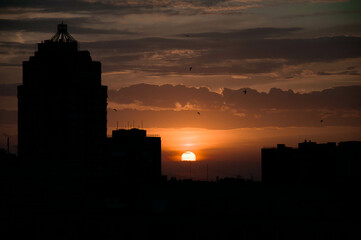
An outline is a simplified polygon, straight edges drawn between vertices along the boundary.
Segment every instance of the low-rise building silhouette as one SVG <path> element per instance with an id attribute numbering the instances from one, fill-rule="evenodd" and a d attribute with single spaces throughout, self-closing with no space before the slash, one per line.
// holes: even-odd
<path id="1" fill-rule="evenodd" d="M 114 182 L 122 183 L 137 182 L 158 182 L 161 177 L 161 138 L 157 136 L 146 136 L 146 130 L 132 128 L 134 129 L 125 129 L 113 130 L 111 138 L 108 138 L 108 157 L 106 171 L 107 177 L 112 178 Z"/>
<path id="2" fill-rule="evenodd" d="M 360 182 L 361 168 L 361 142 L 341 142 L 337 145 L 334 143 L 319 144 L 305 140 L 305 142 L 298 144 L 298 148 L 287 147 L 283 144 L 278 144 L 276 148 L 262 148 L 262 183 L 272 185 L 320 185 L 343 184 L 357 184 Z"/>

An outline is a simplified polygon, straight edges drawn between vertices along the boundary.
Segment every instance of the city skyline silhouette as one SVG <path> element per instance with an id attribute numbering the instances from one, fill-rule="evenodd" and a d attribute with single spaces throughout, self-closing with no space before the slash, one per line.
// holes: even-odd
<path id="1" fill-rule="evenodd" d="M 4 14 L 0 26 L 4 33 L 1 37 L 0 86 L 0 147 L 6 149 L 7 139 L 3 134 L 10 136 L 10 148 L 13 153 L 18 153 L 17 118 L 17 86 L 21 85 L 22 73 L 21 63 L 33 55 L 38 42 L 45 39 L 51 39 L 56 32 L 56 26 L 64 20 L 72 37 L 80 42 L 80 49 L 89 50 L 94 61 L 102 62 L 102 84 L 108 86 L 108 104 L 107 135 L 111 137 L 112 131 L 135 123 L 135 128 L 142 124 L 149 134 L 159 134 L 163 136 L 164 165 L 166 174 L 181 178 L 186 175 L 178 171 L 178 163 L 174 163 L 186 150 L 193 151 L 214 170 L 221 170 L 216 173 L 209 171 L 210 179 L 215 180 L 217 176 L 223 177 L 240 175 L 261 180 L 259 148 L 275 146 L 280 142 L 295 148 L 305 138 L 320 143 L 360 140 L 360 81 L 360 43 L 357 13 L 359 6 L 357 1 L 306 1 L 299 4 L 277 0 L 271 3 L 253 4 L 249 1 L 237 2 L 230 1 L 194 2 L 167 4 L 163 1 L 155 3 L 138 1 L 125 4 L 82 1 L 72 4 L 66 0 L 61 2 L 13 3 L 3 3 Z M 223 141 L 208 142 L 212 135 Z"/>
<path id="2" fill-rule="evenodd" d="M 354 27 L 329 30 L 336 25 L 314 11 L 322 4 L 330 14 L 337 5 L 344 7 L 345 11 L 353 15 L 354 1 L 338 3 L 299 3 L 310 10 L 304 17 L 303 25 L 295 26 L 297 14 L 290 10 L 289 25 L 268 20 L 269 24 L 244 25 L 236 22 L 242 12 L 272 8 L 278 17 L 285 18 L 276 8 L 292 9 L 293 3 L 282 3 L 256 7 L 244 2 L 217 1 L 207 6 L 202 2 L 169 5 L 162 2 L 141 4 L 130 2 L 123 6 L 112 3 L 75 1 L 72 9 L 84 6 L 85 12 L 73 12 L 62 20 L 47 20 L 51 9 L 56 17 L 58 5 L 35 3 L 43 12 L 34 9 L 21 16 L 21 7 L 15 12 L 11 3 L 5 3 L 2 28 L 9 38 L 5 40 L 0 36 L 2 54 L 0 92 L 0 146 L 1 222 L 4 236 L 11 234 L 16 238 L 32 237 L 36 239 L 97 237 L 104 239 L 175 238 L 206 239 L 351 239 L 360 237 L 355 219 L 360 213 L 358 190 L 361 174 L 360 101 L 361 87 L 357 78 L 361 70 L 358 64 L 360 39 Z M 316 34 L 306 20 L 317 16 L 324 19 L 324 32 Z M 234 28 L 220 28 L 231 15 Z M 209 27 L 205 15 L 222 21 Z M 177 24 L 173 21 L 181 16 L 186 20 Z M 100 12 L 108 13 L 109 17 L 99 17 Z M 121 10 L 118 16 L 112 15 L 116 9 Z M 39 17 L 23 21 L 33 14 Z M 49 32 L 57 26 L 55 36 Z M 193 152 L 192 158 L 181 157 Z M 152 12 L 144 12 L 151 5 Z M 86 13 L 95 18 L 84 18 Z M 21 34 L 13 35 L 20 28 Z M 18 4 L 26 9 L 26 3 Z M 342 11 L 333 14 L 343 15 Z"/>

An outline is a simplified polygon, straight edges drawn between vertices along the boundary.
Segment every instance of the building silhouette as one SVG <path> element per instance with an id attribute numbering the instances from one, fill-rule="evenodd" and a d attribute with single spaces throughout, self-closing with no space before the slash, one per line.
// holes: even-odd
<path id="1" fill-rule="evenodd" d="M 18 87 L 18 149 L 19 157 L 23 159 L 36 159 L 40 161 L 47 161 L 47 159 L 77 162 L 89 161 L 99 159 L 104 155 L 107 129 L 107 86 L 101 86 L 101 62 L 93 61 L 88 51 L 79 51 L 77 41 L 68 33 L 66 24 L 58 24 L 57 32 L 50 40 L 46 40 L 38 44 L 38 51 L 27 61 L 23 62 L 23 84 Z"/>
<path id="2" fill-rule="evenodd" d="M 278 144 L 276 148 L 264 148 L 261 150 L 262 156 L 262 183 L 269 185 L 351 185 L 360 183 L 361 169 L 361 142 L 354 141 L 335 143 L 317 144 L 316 142 L 306 141 L 298 144 L 298 148 L 287 147 L 283 144 Z"/>
<path id="3" fill-rule="evenodd" d="M 18 146 L 19 158 L 32 168 L 31 174 L 36 186 L 41 185 L 45 189 L 56 189 L 59 184 L 66 185 L 61 195 L 68 196 L 72 192 L 83 192 L 83 197 L 90 194 L 98 197 L 102 194 L 108 195 L 112 189 L 106 192 L 107 186 L 119 183 L 157 182 L 161 177 L 161 142 L 160 137 L 147 137 L 145 130 L 134 129 L 113 131 L 112 138 L 107 139 L 107 87 L 101 84 L 101 62 L 92 61 L 89 51 L 79 51 L 78 42 L 68 33 L 66 24 L 58 24 L 57 32 L 50 40 L 46 40 L 38 44 L 38 51 L 27 61 L 23 62 L 23 84 L 18 87 Z M 59 192 L 54 194 L 58 198 Z"/>
<path id="4" fill-rule="evenodd" d="M 108 138 L 108 154 L 106 170 L 106 176 L 112 180 L 108 181 L 119 184 L 122 183 L 155 183 L 160 181 L 161 177 L 161 138 L 157 136 L 146 136 L 146 130 L 132 128 L 134 129 L 125 129 L 113 130 L 111 138 Z"/>

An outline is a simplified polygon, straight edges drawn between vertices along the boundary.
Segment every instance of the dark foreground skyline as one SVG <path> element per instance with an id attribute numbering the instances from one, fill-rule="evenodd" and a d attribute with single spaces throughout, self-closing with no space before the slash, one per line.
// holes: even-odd
<path id="1" fill-rule="evenodd" d="M 350 169 L 357 176 L 351 181 L 337 181 L 339 176 L 330 175 L 328 166 L 324 165 L 323 181 L 319 181 L 311 175 L 306 182 L 294 182 L 293 175 L 290 180 L 287 174 L 280 178 L 279 170 L 274 171 L 268 162 L 267 175 L 279 180 L 263 183 L 241 178 L 221 178 L 214 182 L 169 179 L 156 182 L 148 181 L 138 181 L 139 173 L 127 174 L 127 179 L 114 177 L 110 178 L 105 174 L 103 179 L 83 181 L 76 176 L 71 176 L 75 169 L 52 169 L 53 163 L 37 165 L 32 162 L 20 161 L 14 157 L 2 158 L 0 171 L 2 199 L 0 221 L 2 225 L 2 234 L 16 238 L 29 237 L 39 239 L 54 239 L 96 237 L 104 239 L 133 239 L 155 237 L 162 239 L 286 239 L 358 239 L 360 235 L 357 218 L 361 211 L 359 204 L 361 200 L 357 190 L 360 186 L 359 176 L 360 147 L 347 151 L 358 168 Z M 328 163 L 327 159 L 318 158 L 322 156 L 328 157 L 335 152 L 320 148 L 314 155 L 309 152 L 302 158 L 298 158 L 296 162 L 306 161 L 302 169 L 291 168 L 295 172 L 304 173 L 313 169 L 314 164 L 308 165 L 310 156 L 314 160 Z M 292 150 L 281 145 L 277 148 L 279 156 L 283 159 Z M 277 168 L 282 167 L 276 158 L 271 159 Z M 111 171 L 122 169 L 114 166 Z"/>

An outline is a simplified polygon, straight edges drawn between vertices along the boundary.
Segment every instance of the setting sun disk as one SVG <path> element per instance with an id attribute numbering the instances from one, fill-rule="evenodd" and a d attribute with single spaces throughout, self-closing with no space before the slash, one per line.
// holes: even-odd
<path id="1" fill-rule="evenodd" d="M 196 156 L 193 152 L 189 151 L 186 151 L 186 152 L 182 154 L 181 160 L 184 161 L 196 161 Z"/>

